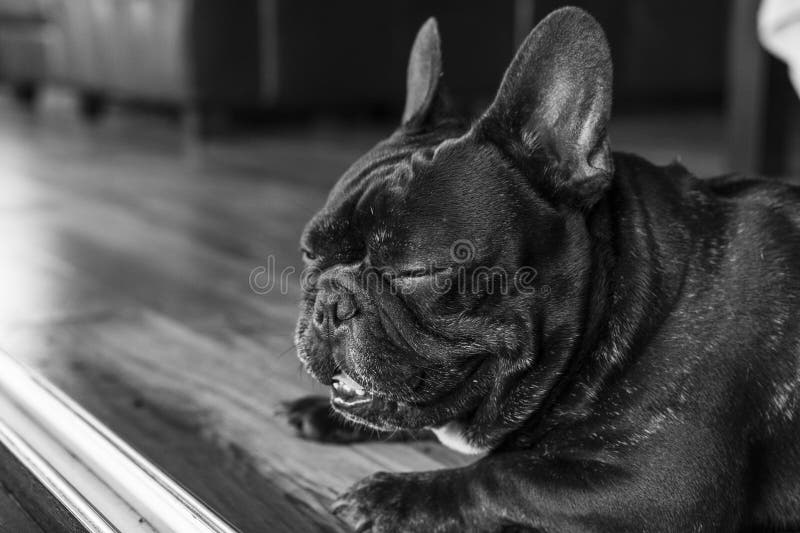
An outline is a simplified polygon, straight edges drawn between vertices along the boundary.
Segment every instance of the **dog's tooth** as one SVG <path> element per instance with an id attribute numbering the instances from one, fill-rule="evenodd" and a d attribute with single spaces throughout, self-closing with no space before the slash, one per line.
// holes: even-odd
<path id="1" fill-rule="evenodd" d="M 361 388 L 360 388 L 356 390 L 356 394 L 359 396 L 364 396 L 365 394 L 365 390 Z"/>
<path id="2" fill-rule="evenodd" d="M 350 376 L 346 373 L 342 373 L 338 375 L 339 381 L 354 391 L 359 389 L 363 389 L 363 386 Z"/>

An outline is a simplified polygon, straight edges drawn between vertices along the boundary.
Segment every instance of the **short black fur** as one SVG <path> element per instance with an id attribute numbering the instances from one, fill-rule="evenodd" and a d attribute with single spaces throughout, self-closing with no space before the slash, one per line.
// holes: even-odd
<path id="1" fill-rule="evenodd" d="M 423 25 L 411 55 L 409 97 L 400 129 L 356 162 L 335 187 L 323 209 L 308 223 L 302 242 L 317 273 L 307 288 L 297 329 L 298 353 L 310 373 L 329 386 L 346 375 L 366 390 L 360 401 L 344 401 L 332 391 L 333 407 L 350 425 L 328 413 L 326 400 L 305 399 L 288 405 L 291 421 L 305 437 L 341 442 L 365 439 L 369 434 L 352 423 L 378 430 L 434 431 L 443 442 L 462 450 L 488 452 L 469 467 L 419 473 L 377 474 L 359 482 L 335 502 L 334 512 L 358 531 L 497 531 L 507 529 L 542 531 L 799 531 L 800 515 L 800 189 L 774 182 L 732 176 L 699 180 L 678 164 L 659 167 L 631 154 L 611 153 L 605 127 L 610 113 L 611 66 L 605 37 L 596 22 L 582 10 L 567 7 L 550 14 L 529 36 L 505 76 L 496 100 L 482 117 L 470 124 L 453 114 L 441 80 L 441 50 L 435 21 Z M 459 272 L 489 267 L 510 274 L 535 269 L 534 290 L 496 292 L 479 283 L 448 291 L 430 290 Z M 467 256 L 457 256 L 453 243 L 468 244 Z"/>

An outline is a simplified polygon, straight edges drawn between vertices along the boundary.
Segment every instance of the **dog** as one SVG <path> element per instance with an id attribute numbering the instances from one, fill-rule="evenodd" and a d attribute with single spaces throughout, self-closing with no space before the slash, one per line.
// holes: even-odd
<path id="1" fill-rule="evenodd" d="M 296 331 L 298 355 L 308 372 L 331 389 L 331 398 L 305 398 L 288 405 L 290 419 L 305 437 L 341 442 L 366 439 L 370 430 L 432 432 L 446 445 L 463 452 L 484 454 L 469 466 L 428 472 L 375 474 L 357 483 L 333 503 L 332 512 L 357 531 L 800 531 L 800 187 L 737 176 L 698 179 L 678 163 L 659 167 L 635 155 L 612 152 L 607 130 L 612 99 L 612 66 L 607 42 L 599 23 L 579 8 L 564 8 L 550 14 L 528 35 L 505 73 L 494 101 L 471 123 L 458 116 L 443 82 L 440 38 L 433 18 L 423 25 L 411 50 L 402 125 L 349 168 L 303 232 L 302 247 L 309 270 Z"/>

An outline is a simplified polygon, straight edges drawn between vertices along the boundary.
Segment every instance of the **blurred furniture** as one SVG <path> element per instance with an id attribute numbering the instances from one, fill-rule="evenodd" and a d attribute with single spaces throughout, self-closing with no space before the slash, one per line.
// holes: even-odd
<path id="1" fill-rule="evenodd" d="M 579 4 L 597 17 L 608 33 L 615 64 L 615 109 L 637 111 L 688 105 L 718 106 L 724 94 L 730 121 L 732 167 L 761 172 L 781 171 L 788 147 L 785 109 L 795 105 L 787 99 L 784 68 L 761 51 L 755 37 L 755 16 L 758 0 L 711 0 L 701 3 L 685 0 L 669 3 L 635 0 L 537 0 L 517 0 L 492 4 L 451 0 L 407 0 L 403 2 L 291 0 L 0 0 L 0 78 L 13 86 L 19 99 L 30 104 L 43 83 L 55 83 L 75 89 L 84 115 L 96 118 L 109 100 L 165 104 L 183 111 L 189 131 L 202 133 L 219 118 L 236 111 L 289 114 L 335 111 L 339 113 L 396 113 L 403 102 L 406 57 L 417 29 L 428 16 L 437 16 L 443 40 L 445 81 L 463 107 L 474 112 L 491 99 L 516 46 L 539 19 L 565 3 Z M 729 22 L 726 76 L 725 19 Z"/>
<path id="2" fill-rule="evenodd" d="M 729 159 L 732 168 L 738 171 L 757 174 L 778 175 L 785 174 L 790 167 L 792 127 L 797 125 L 800 103 L 790 84 L 786 65 L 768 54 L 758 42 L 756 19 L 760 0 L 735 0 L 730 20 L 728 57 L 727 104 L 729 135 Z"/>
<path id="3" fill-rule="evenodd" d="M 0 30 L 0 56 L 9 56 L 9 81 L 40 84 L 46 80 L 77 90 L 83 114 L 90 118 L 101 114 L 108 100 L 164 103 L 181 108 L 199 130 L 216 116 L 238 109 L 290 113 L 329 110 L 360 113 L 398 109 L 402 105 L 408 51 L 418 28 L 430 15 L 437 15 L 445 42 L 447 83 L 467 108 L 491 99 L 519 38 L 515 16 L 520 6 L 533 5 L 533 0 L 519 0 L 488 8 L 484 5 L 449 0 L 378 3 L 368 0 L 347 0 L 342 2 L 271 0 L 0 0 L 0 19 L 24 20 L 24 33 Z"/>
<path id="4" fill-rule="evenodd" d="M 201 117 L 216 110 L 252 106 L 258 102 L 258 43 L 257 0 L 53 0 L 54 34 L 49 52 L 49 76 L 55 82 L 76 88 L 81 93 L 82 111 L 89 116 L 99 114 L 107 98 L 172 104 Z"/>
<path id="5" fill-rule="evenodd" d="M 0 0 L 0 80 L 11 85 L 17 99 L 27 106 L 33 105 L 39 88 L 47 77 L 46 54 L 50 25 L 49 3 L 44 0 Z"/>
<path id="6" fill-rule="evenodd" d="M 75 89 L 79 94 L 83 115 L 94 118 L 101 113 L 107 99 L 177 105 L 200 125 L 207 115 L 217 111 L 256 106 L 260 99 L 259 80 L 258 0 L 0 0 L 0 78 L 13 86 L 18 97 L 32 104 L 38 88 L 45 83 L 55 83 Z"/>
<path id="7" fill-rule="evenodd" d="M 48 40 L 41 39 L 36 54 L 40 59 L 30 63 L 31 52 L 19 46 L 8 46 L 20 63 L 37 66 L 38 78 L 76 88 L 81 94 L 86 114 L 95 114 L 102 100 L 114 99 L 172 103 L 201 114 L 232 108 L 257 108 L 289 112 L 328 109 L 355 111 L 400 107 L 404 95 L 406 58 L 417 29 L 430 15 L 438 15 L 445 42 L 448 84 L 465 101 L 490 98 L 514 49 L 514 2 L 487 9 L 483 6 L 448 0 L 380 4 L 367 0 L 349 0 L 341 2 L 266 0 L 48 0 L 47 15 L 24 15 L 41 27 L 48 26 Z M 35 6 L 30 0 L 0 0 L 0 19 L 12 4 Z M 515 4 L 532 4 L 532 0 L 521 0 Z"/>

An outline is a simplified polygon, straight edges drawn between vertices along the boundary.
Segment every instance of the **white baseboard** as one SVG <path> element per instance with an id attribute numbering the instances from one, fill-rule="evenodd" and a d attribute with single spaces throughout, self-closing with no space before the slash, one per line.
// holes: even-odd
<path id="1" fill-rule="evenodd" d="M 44 378 L 0 350 L 0 440 L 35 477 L 91 532 L 154 533 L 234 533 L 234 529 L 207 507 Z"/>

